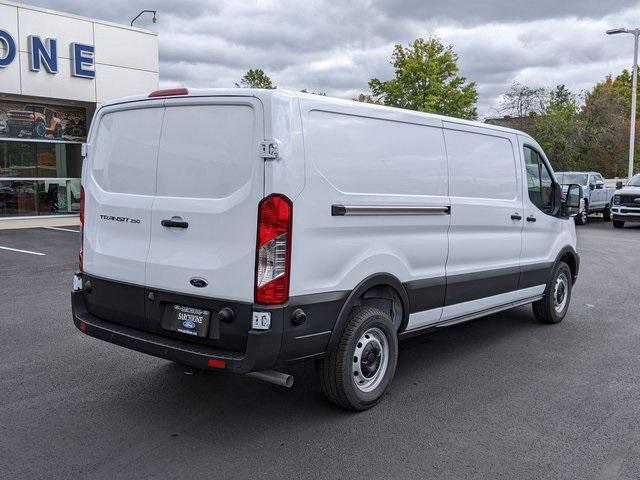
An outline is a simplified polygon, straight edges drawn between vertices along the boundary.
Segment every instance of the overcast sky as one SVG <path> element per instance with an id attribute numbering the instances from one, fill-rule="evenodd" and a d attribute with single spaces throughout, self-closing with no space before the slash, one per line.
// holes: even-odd
<path id="1" fill-rule="evenodd" d="M 348 99 L 368 90 L 367 81 L 373 77 L 387 80 L 393 73 L 389 60 L 394 43 L 406 44 L 416 38 L 436 35 L 454 46 L 463 75 L 478 83 L 480 116 L 493 116 L 501 94 L 515 81 L 534 86 L 551 87 L 561 82 L 577 92 L 587 89 L 606 75 L 631 67 L 633 48 L 632 35 L 605 36 L 604 31 L 617 26 L 640 27 L 640 0 L 612 0 L 378 0 L 317 1 L 313 0 L 109 0 L 26 0 L 40 6 L 115 22 L 127 23 L 143 8 L 157 9 L 159 23 L 152 24 L 149 17 L 144 17 L 137 25 L 159 32 L 161 86 L 230 87 L 250 68 L 263 68 L 278 87 L 310 90 Z"/>

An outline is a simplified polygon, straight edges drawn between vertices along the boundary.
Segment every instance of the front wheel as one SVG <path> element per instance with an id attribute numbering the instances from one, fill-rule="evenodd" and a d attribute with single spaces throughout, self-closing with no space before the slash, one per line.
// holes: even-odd
<path id="1" fill-rule="evenodd" d="M 36 122 L 33 128 L 33 136 L 37 138 L 41 138 L 45 136 L 46 132 L 46 128 L 44 123 L 39 121 L 40 122 Z"/>
<path id="2" fill-rule="evenodd" d="M 585 204 L 585 208 L 580 212 L 579 212 L 575 218 L 575 223 L 578 225 L 586 225 L 588 221 L 588 213 L 586 205 Z"/>
<path id="3" fill-rule="evenodd" d="M 625 222 L 621 220 L 613 220 L 613 227 L 616 228 L 623 228 Z"/>
<path id="4" fill-rule="evenodd" d="M 611 210 L 610 206 L 606 206 L 603 212 L 603 218 L 605 222 L 611 222 L 612 218 L 611 214 Z"/>
<path id="5" fill-rule="evenodd" d="M 351 313 L 337 346 L 321 361 L 320 368 L 321 385 L 324 395 L 332 402 L 343 408 L 359 411 L 371 408 L 379 402 L 395 374 L 398 350 L 396 330 L 390 317 L 379 309 L 367 306 L 354 307 Z"/>
<path id="6" fill-rule="evenodd" d="M 561 261 L 554 268 L 551 279 L 546 288 L 544 296 L 541 300 L 533 303 L 533 311 L 535 316 L 540 322 L 550 324 L 560 323 L 564 318 L 568 310 L 570 302 L 572 289 L 572 276 L 570 268 L 566 263 Z"/>

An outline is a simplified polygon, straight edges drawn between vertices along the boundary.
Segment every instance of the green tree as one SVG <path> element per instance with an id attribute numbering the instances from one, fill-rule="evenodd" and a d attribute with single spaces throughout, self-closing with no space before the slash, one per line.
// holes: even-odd
<path id="1" fill-rule="evenodd" d="M 606 176 L 626 176 L 628 165 L 628 158 L 631 99 L 631 76 L 625 71 L 614 79 L 611 75 L 607 76 L 604 81 L 597 84 L 586 94 L 585 103 L 582 111 L 585 127 L 584 145 L 582 154 L 587 159 L 594 170 L 599 170 Z M 636 126 L 636 136 L 640 131 L 640 126 Z M 636 147 L 636 159 L 638 153 Z"/>
<path id="2" fill-rule="evenodd" d="M 589 92 L 588 96 L 599 95 L 599 94 L 610 95 L 624 105 L 626 115 L 630 117 L 631 107 L 632 85 L 632 74 L 626 69 L 619 75 L 614 78 L 610 75 L 607 76 L 604 81 L 596 84 L 593 89 Z M 640 101 L 637 106 L 636 114 L 640 116 Z M 640 93 L 640 86 L 638 84 L 637 93 Z"/>
<path id="3" fill-rule="evenodd" d="M 235 86 L 239 88 L 251 88 L 274 89 L 277 87 L 273 85 L 271 80 L 262 69 L 250 69 L 241 79 L 239 83 L 235 83 Z"/>
<path id="4" fill-rule="evenodd" d="M 477 97 L 476 82 L 467 82 L 466 78 L 459 75 L 458 58 L 451 45 L 445 46 L 436 36 L 426 39 L 418 38 L 405 48 L 401 43 L 394 46 L 391 63 L 395 70 L 395 77 L 385 82 L 373 77 L 368 84 L 375 100 L 386 105 L 415 110 L 442 114 L 469 119 L 477 118 Z"/>
<path id="5" fill-rule="evenodd" d="M 529 133 L 539 142 L 553 166 L 557 170 L 577 170 L 589 168 L 582 160 L 581 152 L 583 144 L 584 124 L 580 111 L 578 98 L 563 85 L 559 85 L 548 94 L 548 98 L 539 114 L 533 117 Z"/>

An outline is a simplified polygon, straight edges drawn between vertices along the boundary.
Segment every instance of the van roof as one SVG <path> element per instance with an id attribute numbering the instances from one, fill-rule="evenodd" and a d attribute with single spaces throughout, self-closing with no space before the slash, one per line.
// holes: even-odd
<path id="1" fill-rule="evenodd" d="M 282 97 L 283 99 L 295 97 L 334 106 L 338 108 L 342 106 L 349 106 L 352 110 L 355 103 L 363 112 L 382 111 L 387 111 L 391 110 L 403 116 L 408 120 L 412 118 L 422 118 L 437 119 L 448 122 L 479 127 L 485 129 L 521 135 L 531 138 L 529 134 L 515 129 L 476 121 L 468 120 L 436 114 L 362 102 L 284 89 L 221 88 L 188 88 L 188 97 L 223 96 L 251 96 L 267 102 L 271 97 Z M 149 94 L 125 97 L 103 103 L 103 107 L 117 104 L 148 100 Z M 160 95 L 153 98 L 157 99 L 164 98 Z"/>

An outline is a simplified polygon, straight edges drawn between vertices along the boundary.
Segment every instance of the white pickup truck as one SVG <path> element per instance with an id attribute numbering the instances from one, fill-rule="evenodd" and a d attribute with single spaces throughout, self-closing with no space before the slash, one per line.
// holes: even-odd
<path id="1" fill-rule="evenodd" d="M 575 217 L 576 224 L 581 225 L 585 225 L 588 220 L 588 215 L 595 213 L 602 213 L 605 222 L 611 221 L 611 211 L 612 199 L 616 189 L 612 187 L 606 187 L 604 180 L 601 174 L 597 172 L 556 172 L 555 175 L 558 182 L 564 186 L 571 184 L 577 184 L 582 186 L 584 201 L 584 205 L 581 209 L 580 213 Z"/>
<path id="2" fill-rule="evenodd" d="M 622 228 L 626 222 L 640 222 L 640 174 L 635 174 L 625 186 L 618 185 L 614 195 L 612 211 L 613 215 L 613 224 L 614 228 Z"/>

